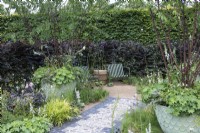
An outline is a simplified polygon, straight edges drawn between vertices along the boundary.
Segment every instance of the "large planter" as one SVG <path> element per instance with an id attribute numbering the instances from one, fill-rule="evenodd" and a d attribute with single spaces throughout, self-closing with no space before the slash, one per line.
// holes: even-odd
<path id="1" fill-rule="evenodd" d="M 94 76 L 98 78 L 99 80 L 105 82 L 103 83 L 107 83 L 108 75 L 107 70 L 94 70 Z"/>
<path id="2" fill-rule="evenodd" d="M 164 133 L 200 133 L 200 126 L 197 121 L 197 117 L 194 115 L 182 117 L 175 116 L 169 113 L 169 108 L 165 106 L 157 105 L 156 104 L 155 111 L 156 115 L 159 123 Z"/>

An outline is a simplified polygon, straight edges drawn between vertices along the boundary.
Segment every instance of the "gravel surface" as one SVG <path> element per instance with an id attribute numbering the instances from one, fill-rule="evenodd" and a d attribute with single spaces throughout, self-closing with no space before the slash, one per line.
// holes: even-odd
<path id="1" fill-rule="evenodd" d="M 113 122 L 114 132 L 116 133 L 120 127 L 121 119 L 122 121 L 123 114 L 127 113 L 130 110 L 136 108 L 136 104 L 138 107 L 137 101 L 134 99 L 126 99 L 122 98 L 118 99 L 116 98 L 108 97 L 106 100 L 99 104 L 84 112 L 78 117 L 73 120 L 62 125 L 62 127 L 56 127 L 51 130 L 51 133 L 110 133 L 112 130 L 112 124 Z M 143 104 L 138 104 L 141 105 Z M 113 114 L 114 111 L 114 116 Z"/>

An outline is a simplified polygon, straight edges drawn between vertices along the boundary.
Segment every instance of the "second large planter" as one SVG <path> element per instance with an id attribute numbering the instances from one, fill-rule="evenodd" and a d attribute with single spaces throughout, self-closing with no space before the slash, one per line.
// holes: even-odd
<path id="1" fill-rule="evenodd" d="M 198 120 L 198 118 L 194 115 L 182 117 L 175 116 L 169 113 L 169 108 L 164 106 L 158 105 L 156 105 L 155 110 L 156 115 L 159 123 L 161 127 L 164 132 L 165 133 L 200 133 L 200 126 Z"/>

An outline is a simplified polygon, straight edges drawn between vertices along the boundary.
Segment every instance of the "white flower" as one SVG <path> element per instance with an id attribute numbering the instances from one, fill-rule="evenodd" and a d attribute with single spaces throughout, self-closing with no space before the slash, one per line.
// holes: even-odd
<path id="1" fill-rule="evenodd" d="M 151 124 L 150 122 L 148 128 L 146 128 L 146 133 L 151 133 Z"/>
<path id="2" fill-rule="evenodd" d="M 41 114 L 41 110 L 39 106 L 38 113 L 39 116 Z"/>
<path id="3" fill-rule="evenodd" d="M 190 128 L 192 127 L 189 128 L 190 132 L 193 132 L 194 130 L 194 128 Z"/>
<path id="4" fill-rule="evenodd" d="M 76 91 L 76 95 L 77 99 L 80 99 L 80 92 L 78 91 Z"/>
<path id="5" fill-rule="evenodd" d="M 85 50 L 86 48 L 84 45 L 82 49 Z"/>
<path id="6" fill-rule="evenodd" d="M 132 131 L 128 130 L 128 133 L 134 133 Z"/>
<path id="7" fill-rule="evenodd" d="M 164 55 L 166 56 L 166 57 L 169 62 L 169 54 L 168 53 Z"/>
<path id="8" fill-rule="evenodd" d="M 34 115 L 35 112 L 31 103 L 30 104 L 30 113 Z"/>

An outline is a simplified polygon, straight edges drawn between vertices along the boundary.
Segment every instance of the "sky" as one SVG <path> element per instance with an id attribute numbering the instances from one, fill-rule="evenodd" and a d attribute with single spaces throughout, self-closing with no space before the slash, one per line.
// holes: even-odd
<path id="1" fill-rule="evenodd" d="M 7 4 L 4 4 L 2 0 L 0 0 L 0 4 L 3 4 L 6 9 L 8 6 Z M 110 3 L 114 3 L 116 1 L 114 0 L 110 0 Z M 11 10 L 11 14 L 14 13 L 14 10 Z"/>
<path id="2" fill-rule="evenodd" d="M 116 1 L 114 0 L 110 0 L 110 3 L 114 3 Z M 0 0 L 0 4 L 6 5 L 1 1 L 3 0 Z"/>
<path id="3" fill-rule="evenodd" d="M 7 7 L 7 5 L 2 2 L 4 1 L 0 0 L 0 4 L 2 4 Z M 116 1 L 114 0 L 110 0 L 110 3 L 114 3 Z"/>

